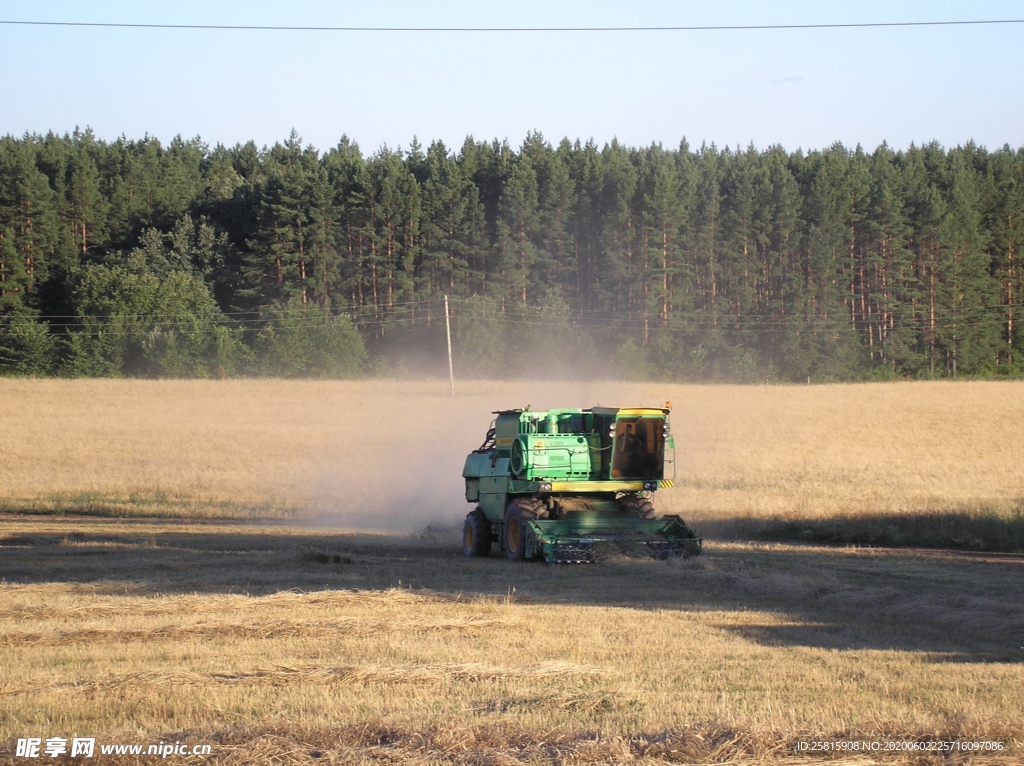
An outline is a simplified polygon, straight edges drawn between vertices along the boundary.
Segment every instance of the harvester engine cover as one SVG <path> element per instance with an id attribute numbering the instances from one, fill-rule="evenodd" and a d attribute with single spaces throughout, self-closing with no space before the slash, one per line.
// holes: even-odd
<path id="1" fill-rule="evenodd" d="M 481 447 L 467 456 L 463 472 L 467 501 L 477 505 L 464 524 L 463 549 L 467 555 L 487 556 L 495 544 L 512 560 L 539 558 L 551 563 L 583 563 L 593 561 L 602 549 L 638 544 L 657 557 L 700 554 L 702 542 L 678 516 L 657 517 L 653 499 L 657 490 L 672 487 L 673 479 L 664 475 L 666 462 L 674 466 L 674 441 L 669 428 L 669 405 L 662 408 L 609 408 L 533 410 L 528 408 L 499 411 Z"/>

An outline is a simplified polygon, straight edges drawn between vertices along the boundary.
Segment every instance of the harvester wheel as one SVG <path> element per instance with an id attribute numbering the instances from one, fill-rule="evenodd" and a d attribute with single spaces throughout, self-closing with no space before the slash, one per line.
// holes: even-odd
<path id="1" fill-rule="evenodd" d="M 619 509 L 624 512 L 637 515 L 642 520 L 655 520 L 657 516 L 653 503 L 650 499 L 632 495 L 627 495 L 619 498 L 618 503 Z"/>
<path id="2" fill-rule="evenodd" d="M 491 553 L 491 534 L 490 523 L 483 511 L 478 508 L 467 515 L 464 525 L 463 534 L 463 551 L 465 555 L 485 557 Z"/>
<path id="3" fill-rule="evenodd" d="M 511 501 L 507 507 L 505 515 L 504 532 L 504 545 L 507 558 L 511 560 L 520 560 L 525 559 L 527 526 L 526 521 L 547 517 L 546 509 L 541 501 L 535 498 L 521 497 Z"/>

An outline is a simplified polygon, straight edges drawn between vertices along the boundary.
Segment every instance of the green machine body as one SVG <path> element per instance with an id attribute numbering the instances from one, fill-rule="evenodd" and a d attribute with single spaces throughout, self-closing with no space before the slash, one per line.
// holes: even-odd
<path id="1" fill-rule="evenodd" d="M 467 456 L 463 472 L 466 500 L 477 506 L 466 518 L 463 533 L 463 551 L 468 555 L 489 555 L 495 544 L 510 559 L 541 558 L 552 563 L 580 563 L 591 561 L 602 547 L 626 544 L 643 546 L 656 556 L 700 554 L 702 542 L 678 516 L 657 517 L 653 497 L 658 490 L 673 487 L 675 466 L 674 441 L 669 425 L 670 406 L 659 408 L 609 408 L 531 410 L 527 408 L 498 411 L 482 445 Z"/>

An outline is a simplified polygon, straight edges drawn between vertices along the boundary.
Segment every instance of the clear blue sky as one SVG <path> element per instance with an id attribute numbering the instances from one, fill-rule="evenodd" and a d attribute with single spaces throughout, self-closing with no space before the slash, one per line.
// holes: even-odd
<path id="1" fill-rule="evenodd" d="M 516 147 L 533 128 L 555 143 L 562 137 L 674 147 L 684 135 L 692 143 L 819 148 L 838 142 L 872 148 L 884 140 L 896 148 L 935 139 L 948 147 L 971 140 L 991 148 L 1024 146 L 1024 26 L 824 30 L 597 33 L 351 33 L 0 27 L 0 134 L 70 130 L 89 125 L 101 138 L 200 136 L 210 144 L 255 140 L 260 146 L 284 139 L 294 126 L 307 142 L 325 150 L 346 133 L 368 153 L 383 145 L 407 147 L 414 134 L 425 144 L 437 138 L 456 149 L 468 133 L 479 139 L 506 138 Z M 368 26 L 643 26 L 818 23 L 1024 18 L 1024 2 L 803 2 L 479 2 L 316 2 L 312 0 L 138 3 L 119 0 L 32 2 L 0 0 L 0 19 L 209 24 Z"/>

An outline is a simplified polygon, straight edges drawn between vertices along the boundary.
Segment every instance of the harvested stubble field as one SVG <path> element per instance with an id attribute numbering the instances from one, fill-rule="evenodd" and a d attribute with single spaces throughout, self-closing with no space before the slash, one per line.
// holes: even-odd
<path id="1" fill-rule="evenodd" d="M 801 739 L 999 740 L 1006 750 L 979 756 L 881 758 L 891 763 L 1015 763 L 1022 755 L 1024 687 L 1024 560 L 1008 556 L 717 542 L 701 558 L 668 562 L 617 555 L 585 568 L 463 558 L 442 529 L 415 536 L 388 536 L 259 524 L 6 516 L 0 550 L 4 580 L 0 591 L 0 738 L 9 761 L 17 736 L 96 736 L 101 743 L 208 742 L 215 763 L 735 763 L 808 762 L 796 747 Z M 102 763 L 152 762 L 153 757 L 102 756 Z"/>
<path id="2" fill-rule="evenodd" d="M 743 388 L 602 384 L 468 384 L 453 403 L 437 383 L 46 381 L 0 381 L 0 634 L 0 761 L 28 762 L 13 756 L 16 737 L 95 736 L 100 742 L 211 743 L 213 757 L 166 760 L 227 763 L 802 763 L 816 760 L 795 746 L 803 739 L 998 740 L 1007 748 L 995 754 L 833 756 L 852 763 L 1019 763 L 1024 739 L 1024 563 L 1017 555 L 717 541 L 702 558 L 665 563 L 615 554 L 589 567 L 558 567 L 461 558 L 453 519 L 464 513 L 459 475 L 463 455 L 480 441 L 492 409 L 514 405 L 673 404 L 680 488 L 658 494 L 659 510 L 682 513 L 705 533 L 795 534 L 808 539 L 875 534 L 895 542 L 937 542 L 979 549 L 1020 548 L 1024 384 L 1002 383 Z M 103 755 L 99 763 L 152 763 L 155 757 Z M 401 530 L 391 535 L 352 531 L 355 526 Z"/>

